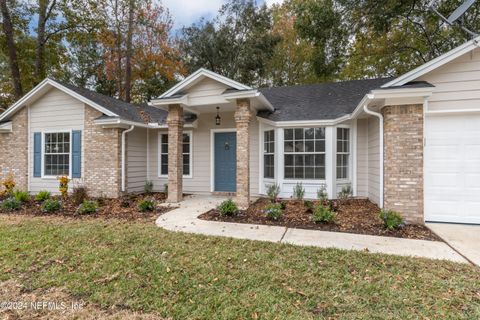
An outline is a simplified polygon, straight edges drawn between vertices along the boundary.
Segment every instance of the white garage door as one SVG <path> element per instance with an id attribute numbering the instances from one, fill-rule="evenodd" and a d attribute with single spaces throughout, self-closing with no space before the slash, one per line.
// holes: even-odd
<path id="1" fill-rule="evenodd" d="M 425 221 L 431 221 L 465 223 L 471 223 L 480 224 L 480 115 L 476 114 L 463 115 L 433 116 L 427 117 L 425 123 L 425 135 L 426 139 L 425 154 L 425 191 Z"/>

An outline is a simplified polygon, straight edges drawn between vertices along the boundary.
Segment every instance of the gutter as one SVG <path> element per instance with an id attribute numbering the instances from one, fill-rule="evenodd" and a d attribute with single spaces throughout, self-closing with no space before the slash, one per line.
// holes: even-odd
<path id="1" fill-rule="evenodd" d="M 126 173 L 125 175 L 126 161 L 126 148 L 125 144 L 126 134 L 132 131 L 135 127 L 134 125 L 131 125 L 129 129 L 123 131 L 122 134 L 121 138 L 122 158 L 121 178 L 121 192 L 125 192 L 125 180 Z"/>
<path id="2" fill-rule="evenodd" d="M 380 180 L 379 178 L 380 184 L 379 205 L 382 210 L 384 203 L 384 129 L 383 116 L 381 113 L 372 111 L 373 110 L 368 109 L 368 103 L 363 104 L 363 109 L 366 113 L 376 117 L 379 119 L 379 138 L 380 160 L 380 165 L 379 163 L 380 171 Z"/>

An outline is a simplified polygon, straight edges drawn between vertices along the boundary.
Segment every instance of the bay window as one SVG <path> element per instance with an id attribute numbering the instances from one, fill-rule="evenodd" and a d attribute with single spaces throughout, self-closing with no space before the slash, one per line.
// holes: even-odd
<path id="1" fill-rule="evenodd" d="M 274 153 L 275 153 L 275 130 L 269 130 L 264 132 L 264 178 L 274 179 L 275 175 Z"/>
<path id="2" fill-rule="evenodd" d="M 346 128 L 337 128 L 337 141 L 336 164 L 336 171 L 337 179 L 349 179 L 349 172 L 350 150 L 350 129 Z"/>
<path id="3" fill-rule="evenodd" d="M 70 132 L 57 132 L 53 133 L 44 133 L 44 176 L 68 176 L 70 171 Z"/>
<path id="4" fill-rule="evenodd" d="M 191 133 L 183 133 L 183 176 L 191 176 Z M 168 176 L 168 134 L 160 134 L 160 176 Z"/>
<path id="5" fill-rule="evenodd" d="M 307 179 L 325 180 L 325 128 L 295 128 L 293 129 L 284 129 L 284 175 L 285 179 Z"/>

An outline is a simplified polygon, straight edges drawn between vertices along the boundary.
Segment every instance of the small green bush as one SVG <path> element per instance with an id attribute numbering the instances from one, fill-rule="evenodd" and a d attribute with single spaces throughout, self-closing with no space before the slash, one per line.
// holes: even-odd
<path id="1" fill-rule="evenodd" d="M 238 208 L 236 204 L 232 199 L 228 199 L 228 200 L 223 201 L 217 208 L 221 214 L 221 215 L 228 216 L 232 216 L 238 213 Z"/>
<path id="2" fill-rule="evenodd" d="M 338 198 L 342 200 L 346 200 L 352 197 L 353 193 L 352 187 L 349 183 L 348 185 L 343 186 L 341 190 L 338 194 Z"/>
<path id="3" fill-rule="evenodd" d="M 304 203 L 304 207 L 308 209 L 313 209 L 313 202 L 308 200 L 305 200 Z"/>
<path id="4" fill-rule="evenodd" d="M 1 202 L 1 208 L 6 211 L 12 211 L 20 209 L 22 203 L 14 197 L 10 197 Z"/>
<path id="5" fill-rule="evenodd" d="M 287 204 L 287 202 L 286 201 L 282 201 L 281 200 L 280 205 L 283 211 L 284 209 L 285 211 Z"/>
<path id="6" fill-rule="evenodd" d="M 87 188 L 83 186 L 74 186 L 72 190 L 72 194 L 71 196 L 75 205 L 77 205 L 77 206 L 81 204 L 85 201 L 88 196 Z"/>
<path id="7" fill-rule="evenodd" d="M 152 181 L 148 181 L 148 179 L 145 183 L 144 188 L 144 192 L 148 194 L 152 193 L 153 191 L 153 186 L 154 186 Z"/>
<path id="8" fill-rule="evenodd" d="M 95 201 L 84 200 L 82 204 L 78 207 L 77 212 L 79 214 L 91 214 L 96 212 L 98 208 L 98 203 Z"/>
<path id="9" fill-rule="evenodd" d="M 141 201 L 140 201 L 138 205 L 138 210 L 141 212 L 154 211 L 155 209 L 155 203 L 153 200 L 145 199 Z"/>
<path id="10" fill-rule="evenodd" d="M 394 230 L 399 228 L 403 226 L 404 225 L 404 221 L 400 213 L 390 210 L 386 210 L 382 209 L 379 215 L 382 220 L 383 220 L 385 228 L 389 230 Z"/>
<path id="11" fill-rule="evenodd" d="M 283 214 L 282 205 L 279 203 L 271 203 L 269 204 L 268 204 L 265 210 L 266 215 L 268 219 L 275 220 L 277 220 L 281 218 Z"/>
<path id="12" fill-rule="evenodd" d="M 303 200 L 305 192 L 305 190 L 302 183 L 298 183 L 294 186 L 293 191 L 293 195 L 294 199 L 301 200 Z"/>
<path id="13" fill-rule="evenodd" d="M 323 184 L 320 189 L 317 190 L 317 198 L 322 202 L 324 202 L 328 200 L 327 185 L 325 184 Z"/>
<path id="14" fill-rule="evenodd" d="M 62 206 L 61 207 L 61 202 L 55 199 L 48 199 L 44 201 L 41 207 L 41 211 L 44 212 L 49 212 L 47 213 L 55 212 L 60 210 Z"/>
<path id="15" fill-rule="evenodd" d="M 326 207 L 321 204 L 320 204 L 315 207 L 315 209 L 313 213 L 312 220 L 316 223 L 328 223 L 332 222 L 335 218 L 336 214 L 328 208 Z"/>
<path id="16" fill-rule="evenodd" d="M 30 196 L 28 192 L 16 190 L 16 191 L 13 192 L 13 197 L 20 202 L 24 203 L 29 201 L 30 200 Z"/>
<path id="17" fill-rule="evenodd" d="M 275 183 L 267 186 L 267 188 L 266 192 L 268 197 L 272 203 L 276 201 L 280 192 L 280 186 L 276 183 Z"/>
<path id="18" fill-rule="evenodd" d="M 35 197 L 35 201 L 42 202 L 43 202 L 51 197 L 51 193 L 49 191 L 43 190 L 42 189 Z"/>

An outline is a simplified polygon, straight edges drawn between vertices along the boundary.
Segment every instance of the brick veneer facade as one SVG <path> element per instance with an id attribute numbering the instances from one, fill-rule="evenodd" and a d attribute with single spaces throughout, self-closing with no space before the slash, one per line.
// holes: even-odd
<path id="1" fill-rule="evenodd" d="M 236 200 L 238 207 L 244 209 L 249 206 L 250 198 L 250 155 L 249 136 L 251 116 L 250 103 L 248 99 L 238 99 L 235 115 L 235 119 L 237 132 L 237 150 L 236 154 L 237 158 L 236 196 Z"/>
<path id="2" fill-rule="evenodd" d="M 28 190 L 28 123 L 28 112 L 27 108 L 21 108 L 12 118 L 12 133 L 0 133 L 0 144 L 1 148 L 0 157 L 0 179 L 4 179 L 9 173 L 13 173 L 17 188 L 21 190 Z"/>
<path id="3" fill-rule="evenodd" d="M 110 129 L 105 129 L 98 125 L 94 125 L 94 120 L 102 115 L 102 113 L 88 106 L 85 106 L 85 120 L 83 136 L 83 155 L 84 159 L 82 176 L 84 184 L 91 196 L 103 196 L 111 198 L 120 196 L 121 192 L 121 129 L 116 128 Z"/>
<path id="4" fill-rule="evenodd" d="M 168 202 L 176 203 L 182 201 L 183 191 L 183 127 L 184 123 L 183 116 L 183 108 L 179 105 L 170 105 L 167 119 L 168 131 Z"/>
<path id="5" fill-rule="evenodd" d="M 403 105 L 401 106 L 387 106 L 382 109 L 382 113 L 384 117 L 384 208 L 394 210 L 400 212 L 408 222 L 424 223 L 423 212 L 424 205 L 423 197 L 423 105 Z"/>

